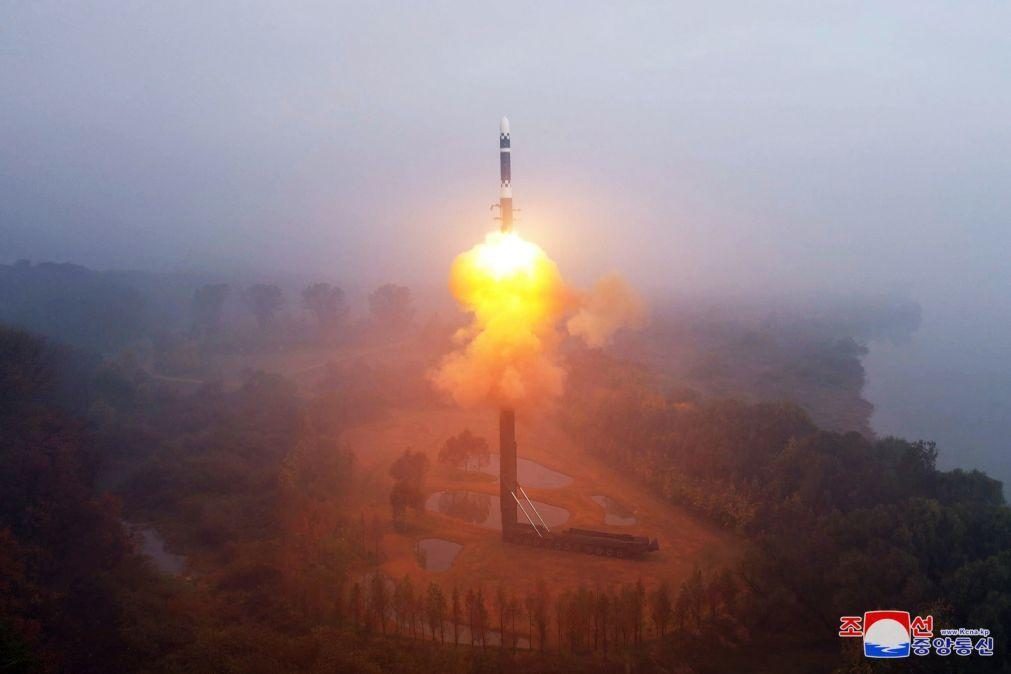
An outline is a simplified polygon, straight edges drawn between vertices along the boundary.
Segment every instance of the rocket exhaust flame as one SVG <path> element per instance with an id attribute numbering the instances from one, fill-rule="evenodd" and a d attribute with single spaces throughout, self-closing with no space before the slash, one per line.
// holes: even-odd
<path id="1" fill-rule="evenodd" d="M 561 394 L 565 374 L 555 358 L 555 348 L 560 338 L 557 326 L 575 298 L 567 289 L 555 264 L 540 247 L 523 239 L 514 231 L 505 233 L 497 231 L 488 234 L 483 242 L 457 257 L 452 266 L 450 282 L 452 293 L 466 311 L 473 315 L 473 323 L 455 336 L 464 348 L 448 355 L 433 376 L 436 387 L 450 393 L 462 407 L 485 403 L 511 408 L 536 404 Z"/>
<path id="2" fill-rule="evenodd" d="M 486 235 L 485 240 L 457 257 L 453 263 L 450 278 L 451 291 L 464 310 L 473 315 L 472 324 L 458 332 L 456 340 L 460 348 L 447 356 L 431 376 L 435 387 L 450 394 L 462 407 L 489 404 L 509 410 L 537 407 L 562 393 L 565 372 L 557 360 L 556 348 L 566 334 L 559 327 L 567 316 L 566 330 L 592 347 L 602 347 L 619 328 L 640 324 L 644 313 L 642 303 L 620 278 L 613 276 L 603 278 L 590 293 L 580 293 L 567 288 L 555 263 L 539 246 L 521 237 L 512 227 L 511 140 L 509 120 L 503 117 L 500 128 L 500 229 Z"/>

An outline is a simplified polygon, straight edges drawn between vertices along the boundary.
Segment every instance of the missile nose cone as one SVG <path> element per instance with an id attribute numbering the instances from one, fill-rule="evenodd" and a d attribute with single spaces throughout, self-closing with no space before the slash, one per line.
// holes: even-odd
<path id="1" fill-rule="evenodd" d="M 507 117 L 503 117 L 500 124 L 500 133 L 505 134 L 510 133 L 510 128 L 509 121 Z"/>

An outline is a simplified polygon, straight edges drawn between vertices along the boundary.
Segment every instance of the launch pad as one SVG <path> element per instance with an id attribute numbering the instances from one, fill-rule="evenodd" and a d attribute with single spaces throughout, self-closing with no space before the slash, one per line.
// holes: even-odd
<path id="1" fill-rule="evenodd" d="M 499 417 L 500 461 L 500 500 L 503 540 L 508 543 L 619 558 L 640 558 L 649 552 L 659 550 L 658 539 L 626 534 L 619 534 L 572 527 L 561 532 L 552 531 L 537 510 L 534 504 L 517 480 L 517 447 L 515 439 L 515 414 L 513 410 L 502 409 Z M 526 522 L 519 522 L 518 513 L 523 512 Z"/>
<path id="2" fill-rule="evenodd" d="M 659 550 L 658 540 L 647 537 L 571 528 L 561 532 L 552 532 L 517 479 L 518 473 L 514 410 L 503 408 L 500 412 L 499 426 L 500 462 L 500 503 L 503 541 L 510 543 L 612 557 L 643 557 L 647 552 Z M 500 196 L 498 204 L 492 205 L 499 210 L 500 231 L 508 234 L 512 229 L 514 215 L 511 179 L 511 134 L 509 120 L 503 116 L 500 124 L 499 143 L 500 169 Z M 526 523 L 519 521 L 518 512 L 523 512 Z"/>

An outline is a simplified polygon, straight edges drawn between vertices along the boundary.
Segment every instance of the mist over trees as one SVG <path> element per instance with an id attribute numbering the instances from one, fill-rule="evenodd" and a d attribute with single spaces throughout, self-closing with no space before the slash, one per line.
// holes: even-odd
<path id="1" fill-rule="evenodd" d="M 313 314 L 316 319 L 321 335 L 326 337 L 331 335 L 347 321 L 349 311 L 344 292 L 341 288 L 325 283 L 315 283 L 305 288 L 302 292 L 303 303 Z"/>
<path id="2" fill-rule="evenodd" d="M 43 262 L 34 265 L 27 261 L 20 261 L 13 265 L 0 265 L 0 321 L 52 337 L 62 342 L 99 352 L 119 348 L 155 329 L 156 324 L 133 275 L 125 272 L 94 272 L 80 265 Z"/>
<path id="3" fill-rule="evenodd" d="M 470 469 L 472 460 L 478 469 L 487 464 L 490 459 L 489 443 L 482 437 L 474 435 L 469 429 L 465 429 L 458 434 L 447 439 L 438 454 L 438 461 L 459 468 Z"/>
<path id="4" fill-rule="evenodd" d="M 265 332 L 275 325 L 277 312 L 284 306 L 285 302 L 282 290 L 277 285 L 256 284 L 246 289 L 244 293 L 244 298 L 256 319 L 260 330 Z"/>
<path id="5" fill-rule="evenodd" d="M 193 325 L 193 331 L 199 338 L 207 339 L 217 334 L 220 329 L 224 304 L 230 290 L 230 286 L 224 283 L 203 285 L 195 290 L 192 303 Z"/>
<path id="6" fill-rule="evenodd" d="M 203 663 L 246 671 L 360 669 L 459 672 L 492 667 L 504 656 L 526 671 L 617 671 L 632 661 L 639 672 L 682 667 L 689 671 L 749 671 L 755 647 L 793 633 L 797 641 L 775 661 L 783 672 L 805 657 L 827 672 L 848 658 L 834 636 L 838 615 L 885 603 L 994 629 L 999 643 L 1007 639 L 1011 522 L 997 482 L 978 472 L 938 472 L 934 445 L 872 437 L 860 402 L 862 333 L 887 333 L 885 313 L 828 315 L 806 324 L 792 314 L 679 313 L 603 352 L 566 348 L 567 390 L 559 418 L 587 450 L 658 495 L 739 536 L 748 549 L 738 564 L 694 569 L 681 583 L 609 583 L 600 578 L 561 588 L 546 582 L 524 589 L 427 583 L 382 574 L 390 538 L 425 531 L 426 453 L 406 449 L 388 470 L 394 487 L 379 497 L 384 514 L 367 518 L 350 505 L 349 495 L 362 474 L 343 432 L 400 405 L 432 403 L 424 373 L 445 343 L 411 330 L 416 310 L 410 289 L 388 284 L 369 293 L 367 314 L 355 316 L 341 288 L 321 282 L 290 286 L 105 274 L 77 268 L 17 265 L 0 269 L 4 316 L 16 315 L 104 354 L 101 358 L 6 328 L 0 341 L 0 472 L 0 565 L 5 571 L 0 599 L 0 650 L 27 671 L 185 671 Z M 165 579 L 141 556 L 119 518 L 157 522 L 169 545 L 192 559 L 198 578 Z M 313 373 L 302 381 L 248 367 L 225 380 L 208 375 L 220 360 L 290 350 L 312 354 L 291 369 Z M 431 450 L 441 463 L 478 468 L 491 452 L 486 440 L 465 429 Z M 77 277 L 83 280 L 66 323 L 26 310 L 28 300 L 63 294 Z M 338 346 L 350 353 L 375 349 L 377 342 L 405 355 L 393 365 L 369 358 L 327 359 Z M 445 506 L 466 519 L 485 519 L 489 502 L 462 496 Z M 262 318 L 250 292 L 229 292 L 242 286 L 263 288 Z M 130 297 L 136 309 L 116 316 L 115 302 Z M 123 320 L 101 334 L 90 323 Z M 981 667 L 1005 667 L 1000 655 Z M 883 559 L 894 572 L 878 574 Z"/>
<path id="7" fill-rule="evenodd" d="M 370 316 L 377 328 L 391 334 L 402 333 L 410 324 L 413 319 L 415 310 L 410 289 L 404 286 L 393 284 L 385 284 L 373 291 L 368 298 Z"/>
<path id="8" fill-rule="evenodd" d="M 807 657 L 825 672 L 847 661 L 835 635 L 838 616 L 885 603 L 944 618 L 946 624 L 987 625 L 1001 643 L 1007 639 L 1011 516 L 996 482 L 979 473 L 937 471 L 936 448 L 928 444 L 821 431 L 794 405 L 698 399 L 663 391 L 663 377 L 598 352 L 569 353 L 571 375 L 562 418 L 590 452 L 669 499 L 742 536 L 748 552 L 734 567 L 697 568 L 678 586 L 651 582 L 614 584 L 602 578 L 559 589 L 544 581 L 526 590 L 449 586 L 388 577 L 380 571 L 390 521 L 368 520 L 348 505 L 358 475 L 356 456 L 342 443 L 342 429 L 393 404 L 405 371 L 334 367 L 308 401 L 282 376 L 253 372 L 234 390 L 212 384 L 174 393 L 128 360 L 79 361 L 22 332 L 0 332 L 0 472 L 0 557 L 7 589 L 0 596 L 0 643 L 14 663 L 45 671 L 183 671 L 203 662 L 247 671 L 339 668 L 455 672 L 478 670 L 506 655 L 526 671 L 621 671 L 630 660 L 640 672 L 686 666 L 691 671 L 748 671 L 757 645 L 792 634 L 791 645 L 776 655 L 778 672 Z M 114 503 L 95 482 L 101 471 L 132 518 L 159 521 L 174 549 L 185 550 L 206 577 L 168 584 L 135 555 Z M 426 496 L 427 456 L 407 450 L 391 465 L 396 532 Z M 1007 657 L 975 662 L 980 671 L 999 671 Z M 462 432 L 453 439 L 479 452 L 480 438 Z"/>

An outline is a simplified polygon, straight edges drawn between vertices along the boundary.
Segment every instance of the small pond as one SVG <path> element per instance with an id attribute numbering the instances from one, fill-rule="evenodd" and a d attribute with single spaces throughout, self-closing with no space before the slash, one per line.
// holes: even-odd
<path id="1" fill-rule="evenodd" d="M 124 524 L 133 535 L 138 547 L 138 552 L 150 559 L 157 570 L 168 575 L 178 576 L 184 572 L 186 564 L 185 556 L 175 554 L 168 551 L 164 540 L 158 532 L 151 526 L 124 522 Z"/>
<path id="2" fill-rule="evenodd" d="M 426 508 L 466 522 L 479 525 L 487 528 L 501 530 L 501 512 L 498 494 L 494 495 L 468 491 L 441 491 L 431 494 L 426 502 Z M 561 526 L 569 519 L 569 510 L 536 501 L 532 501 L 549 527 Z M 522 512 L 518 512 L 520 522 L 524 519 Z"/>
<path id="3" fill-rule="evenodd" d="M 429 538 L 418 541 L 416 552 L 419 564 L 423 568 L 429 571 L 444 571 L 449 569 L 463 546 L 459 543 L 437 538 Z"/>
<path id="4" fill-rule="evenodd" d="M 549 488 L 557 488 L 564 487 L 572 483 L 572 477 L 549 468 L 537 462 L 522 458 L 517 458 L 517 476 L 519 484 L 526 487 Z M 482 472 L 498 477 L 499 473 L 499 454 L 491 454 L 489 462 L 478 469 Z"/>
<path id="5" fill-rule="evenodd" d="M 610 525 L 625 526 L 630 526 L 636 524 L 637 520 L 632 511 L 628 508 L 617 501 L 607 496 L 601 495 L 596 495 L 592 497 L 594 501 L 603 507 L 605 512 L 605 523 Z"/>

